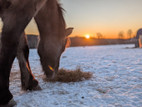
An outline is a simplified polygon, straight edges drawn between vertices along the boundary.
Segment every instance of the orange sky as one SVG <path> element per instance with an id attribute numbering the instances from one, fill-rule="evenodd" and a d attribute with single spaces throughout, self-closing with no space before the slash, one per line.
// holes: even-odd
<path id="1" fill-rule="evenodd" d="M 131 29 L 133 31 L 133 35 L 135 35 L 137 30 L 140 28 L 142 28 L 142 11 L 141 13 L 142 8 L 141 3 L 142 5 L 142 0 L 88 0 L 90 1 L 84 0 L 60 0 L 61 3 L 63 7 L 66 11 L 64 14 L 65 19 L 68 27 L 74 27 L 74 31 L 71 36 L 86 36 L 84 35 L 89 34 L 93 37 L 96 37 L 97 32 L 102 34 L 104 38 L 118 38 L 118 34 L 121 30 L 122 31 L 124 32 L 124 36 L 127 37 L 127 33 L 128 29 Z M 26 33 L 31 34 L 38 34 L 38 31 L 35 22 L 32 20 L 28 27 L 26 29 Z M 1 26 L 3 25 L 1 24 L 0 24 Z"/>
<path id="2" fill-rule="evenodd" d="M 97 32 L 102 34 L 104 38 L 118 38 L 118 34 L 121 30 L 122 31 L 124 32 L 124 36 L 127 37 L 127 33 L 128 29 L 132 29 L 133 33 L 133 35 L 135 35 L 137 30 L 142 27 L 142 14 L 141 12 L 142 8 L 141 3 L 142 5 L 142 0 L 88 0 L 90 1 L 84 0 L 60 0 L 61 3 L 63 7 L 66 11 L 64 17 L 65 15 L 66 22 L 68 27 L 69 26 L 74 27 L 74 31 L 71 36 L 85 36 L 83 35 L 89 34 L 93 37 L 96 37 Z M 33 22 L 28 26 L 27 33 L 39 34 L 37 32 L 36 25 L 32 24 L 35 22 Z"/>
<path id="3" fill-rule="evenodd" d="M 94 24 L 90 25 L 92 24 L 89 25 L 89 23 L 87 24 L 83 23 L 85 24 L 82 24 L 82 26 L 73 25 L 74 29 L 74 33 L 73 31 L 72 35 L 70 35 L 71 37 L 76 36 L 86 36 L 84 35 L 88 34 L 92 37 L 97 37 L 97 35 L 95 34 L 100 33 L 103 35 L 103 38 L 118 38 L 118 33 L 121 31 L 125 32 L 124 33 L 125 38 L 127 37 L 127 33 L 128 29 L 132 29 L 133 33 L 132 35 L 135 35 L 137 30 L 140 28 L 141 28 L 142 24 L 142 22 L 140 23 L 136 22 L 139 24 L 123 23 L 123 22 L 114 26 L 112 23 L 112 25 L 110 24 L 100 25 L 98 24 L 97 26 L 97 23 L 93 25 Z M 39 35 L 38 30 L 34 21 L 33 19 L 27 27 L 26 30 L 27 35 L 28 34 L 34 34 L 38 35 L 38 33 Z M 66 24 L 69 25 L 69 23 Z"/>

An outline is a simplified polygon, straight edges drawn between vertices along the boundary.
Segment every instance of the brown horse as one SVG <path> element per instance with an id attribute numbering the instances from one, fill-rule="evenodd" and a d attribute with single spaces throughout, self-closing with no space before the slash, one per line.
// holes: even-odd
<path id="1" fill-rule="evenodd" d="M 9 90 L 9 77 L 12 64 L 15 57 L 17 56 L 19 62 L 21 73 L 22 88 L 28 90 L 37 89 L 38 85 L 37 79 L 36 81 L 33 76 L 29 65 L 28 56 L 28 48 L 25 37 L 23 32 L 25 28 L 32 18 L 33 17 L 35 17 L 35 20 L 37 24 L 40 34 L 40 41 L 38 49 L 38 51 L 43 70 L 48 78 L 53 78 L 55 74 L 58 70 L 59 65 L 60 57 L 65 48 L 65 47 L 67 40 L 67 36 L 71 33 L 73 29 L 72 28 L 66 29 L 65 22 L 63 16 L 62 9 L 56 0 L 0 0 L 0 17 L 2 18 L 3 24 L 1 40 L 0 55 L 0 106 L 3 105 L 8 104 L 13 97 Z"/>

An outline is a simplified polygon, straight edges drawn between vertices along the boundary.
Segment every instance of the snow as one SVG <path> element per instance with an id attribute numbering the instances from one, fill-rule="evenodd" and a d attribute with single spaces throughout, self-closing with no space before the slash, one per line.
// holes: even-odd
<path id="1" fill-rule="evenodd" d="M 142 49 L 136 48 L 138 49 L 132 48 L 135 46 L 131 44 L 132 45 L 109 45 L 105 46 L 75 47 L 68 48 L 63 54 L 61 58 L 60 68 L 72 69 L 76 69 L 79 65 L 83 70 L 83 71 L 88 72 L 88 71 L 93 73 L 93 77 L 92 79 L 80 82 L 63 83 L 59 82 L 53 83 L 47 82 L 49 83 L 43 81 L 42 78 L 43 73 L 40 64 L 39 58 L 37 54 L 37 50 L 34 49 L 30 50 L 30 62 L 33 73 L 38 81 L 42 89 L 41 91 L 22 91 L 21 89 L 20 76 L 18 64 L 17 60 L 15 60 L 13 65 L 11 79 L 10 86 L 10 90 L 14 96 L 14 100 L 18 103 L 16 107 L 135 107 L 142 107 L 142 56 L 141 58 L 142 53 Z"/>

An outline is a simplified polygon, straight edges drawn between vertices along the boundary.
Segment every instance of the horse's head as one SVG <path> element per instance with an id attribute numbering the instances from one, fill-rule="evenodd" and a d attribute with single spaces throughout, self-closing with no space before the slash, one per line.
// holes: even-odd
<path id="1" fill-rule="evenodd" d="M 72 33 L 73 29 L 74 28 L 69 28 L 65 29 L 63 34 L 65 35 L 60 38 L 56 37 L 49 37 L 47 40 L 46 38 L 44 42 L 41 38 L 40 44 L 39 42 L 38 52 L 40 56 L 40 59 L 44 73 L 46 74 L 47 78 L 53 78 L 58 71 L 60 59 L 61 55 L 64 51 L 68 43 L 68 38 L 69 40 L 68 36 Z M 47 44 L 45 44 L 45 41 L 46 41 Z"/>
<path id="2" fill-rule="evenodd" d="M 70 28 L 66 29 L 66 24 L 63 15 L 63 10 L 59 3 L 55 0 L 48 0 L 44 6 L 38 13 L 35 18 L 35 20 L 37 24 L 39 30 L 40 36 L 40 40 L 38 48 L 38 52 L 40 57 L 41 64 L 43 69 L 48 79 L 49 78 L 55 77 L 54 76 L 58 70 L 60 59 L 61 54 L 62 54 L 65 49 L 66 45 L 68 41 L 68 34 L 69 36 L 72 32 L 73 28 Z"/>

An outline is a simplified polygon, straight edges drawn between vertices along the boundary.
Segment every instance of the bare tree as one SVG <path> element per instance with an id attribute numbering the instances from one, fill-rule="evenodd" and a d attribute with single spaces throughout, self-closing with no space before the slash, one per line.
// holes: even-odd
<path id="1" fill-rule="evenodd" d="M 124 37 L 124 32 L 122 31 L 121 30 L 118 34 L 118 38 L 121 39 L 125 38 Z"/>
<path id="2" fill-rule="evenodd" d="M 99 39 L 103 37 L 104 36 L 100 33 L 97 33 L 97 38 Z"/>
<path id="3" fill-rule="evenodd" d="M 128 34 L 128 38 L 131 39 L 132 37 L 132 33 L 133 33 L 131 29 L 129 29 L 127 33 Z"/>

